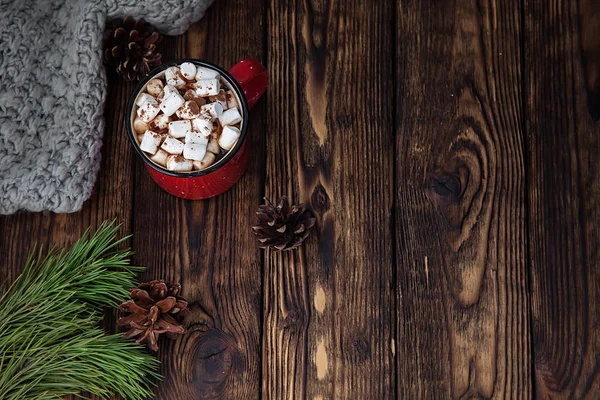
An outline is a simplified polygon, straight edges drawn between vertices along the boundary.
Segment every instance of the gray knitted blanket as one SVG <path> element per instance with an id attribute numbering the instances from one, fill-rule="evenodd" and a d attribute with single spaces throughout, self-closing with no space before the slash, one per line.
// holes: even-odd
<path id="1" fill-rule="evenodd" d="M 106 81 L 102 58 L 102 36 L 107 20 L 128 15 L 144 18 L 162 32 L 170 35 L 181 34 L 195 21 L 201 18 L 213 0 L 0 0 L 0 214 L 10 214 L 20 210 L 37 211 L 72 212 L 80 210 L 84 201 L 90 197 L 100 164 L 101 141 L 104 128 L 103 115 Z"/>

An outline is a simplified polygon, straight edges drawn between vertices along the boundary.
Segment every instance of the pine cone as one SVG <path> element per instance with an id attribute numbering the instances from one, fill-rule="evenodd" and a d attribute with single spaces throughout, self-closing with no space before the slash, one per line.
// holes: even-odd
<path id="1" fill-rule="evenodd" d="M 159 33 L 155 32 L 154 27 L 142 19 L 136 21 L 133 17 L 129 16 L 122 20 L 114 20 L 104 33 L 104 53 L 105 61 L 110 65 L 116 66 L 117 73 L 129 81 L 137 80 L 148 74 L 151 67 L 161 64 L 161 54 L 157 52 L 155 44 L 159 42 L 162 38 Z"/>
<path id="2" fill-rule="evenodd" d="M 167 283 L 163 280 L 154 280 L 147 283 L 142 283 L 137 288 L 131 289 L 130 294 L 131 299 L 120 305 L 120 310 L 131 314 L 116 321 L 118 325 L 130 328 L 124 335 L 125 338 L 136 338 L 138 343 L 146 342 L 153 351 L 158 351 L 157 342 L 160 334 L 166 333 L 171 339 L 175 339 L 177 334 L 182 334 L 186 331 L 182 325 L 183 318 L 190 313 L 186 301 L 178 295 L 181 285 Z"/>
<path id="3" fill-rule="evenodd" d="M 283 196 L 276 207 L 265 197 L 265 204 L 260 206 L 256 213 L 260 224 L 252 227 L 262 248 L 267 248 L 271 247 L 280 250 L 291 250 L 301 245 L 308 236 L 315 223 L 315 219 L 311 211 L 307 209 L 305 205 L 293 206 L 291 210 L 287 196 Z"/>

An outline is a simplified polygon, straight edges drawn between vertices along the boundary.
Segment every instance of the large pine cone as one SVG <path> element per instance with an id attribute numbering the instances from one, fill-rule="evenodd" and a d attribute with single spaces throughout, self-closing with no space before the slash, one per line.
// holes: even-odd
<path id="1" fill-rule="evenodd" d="M 301 245 L 308 236 L 315 223 L 315 219 L 311 211 L 307 209 L 304 204 L 290 208 L 287 196 L 283 196 L 276 207 L 265 196 L 265 204 L 261 205 L 256 213 L 260 224 L 252 227 L 252 228 L 258 239 L 260 247 L 265 248 L 271 247 L 279 250 L 291 250 Z"/>
<path id="2" fill-rule="evenodd" d="M 147 75 L 151 68 L 161 63 L 161 54 L 156 51 L 156 44 L 163 38 L 153 29 L 155 28 L 143 19 L 135 20 L 133 17 L 129 16 L 122 20 L 114 20 L 105 31 L 104 36 L 104 53 L 105 61 L 110 65 L 116 66 L 117 72 L 127 80 L 131 81 L 139 79 Z"/>
<path id="3" fill-rule="evenodd" d="M 168 337 L 175 339 L 176 335 L 186 333 L 182 325 L 183 319 L 189 312 L 186 301 L 178 295 L 181 288 L 179 284 L 167 283 L 163 280 L 154 280 L 147 283 L 142 283 L 137 288 L 131 289 L 130 294 L 131 299 L 120 305 L 120 310 L 131 314 L 118 320 L 117 325 L 131 328 L 124 334 L 124 338 L 136 338 L 138 343 L 146 342 L 153 351 L 158 351 L 157 342 L 160 334 L 166 333 Z"/>

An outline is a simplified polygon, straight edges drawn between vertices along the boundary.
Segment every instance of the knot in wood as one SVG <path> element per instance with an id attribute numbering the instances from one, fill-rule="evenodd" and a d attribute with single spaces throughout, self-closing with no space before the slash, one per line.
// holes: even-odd
<path id="1" fill-rule="evenodd" d="M 212 329 L 197 336 L 193 351 L 190 355 L 194 366 L 193 371 L 194 381 L 201 391 L 206 393 L 210 392 L 219 393 L 222 389 L 229 375 L 236 370 L 236 365 L 240 364 L 239 353 L 232 338 L 228 335 L 221 331 L 216 329 Z"/>
<path id="2" fill-rule="evenodd" d="M 370 357 L 370 346 L 368 341 L 363 338 L 359 337 L 351 340 L 350 345 L 350 361 L 354 362 L 358 362 L 366 360 Z"/>
<path id="3" fill-rule="evenodd" d="M 303 315 L 301 311 L 296 309 L 293 309 L 288 312 L 283 321 L 283 325 L 284 329 L 291 329 L 301 324 L 303 320 Z"/>
<path id="4" fill-rule="evenodd" d="M 331 205 L 330 203 L 330 199 L 325 189 L 319 181 L 312 192 L 311 199 L 311 203 L 315 211 L 322 217 L 324 213 L 325 213 L 329 210 Z"/>
<path id="5" fill-rule="evenodd" d="M 450 201 L 454 201 L 455 202 L 459 200 L 461 192 L 461 185 L 460 180 L 456 176 L 449 174 L 432 174 L 427 180 L 426 187 L 430 193 Z"/>

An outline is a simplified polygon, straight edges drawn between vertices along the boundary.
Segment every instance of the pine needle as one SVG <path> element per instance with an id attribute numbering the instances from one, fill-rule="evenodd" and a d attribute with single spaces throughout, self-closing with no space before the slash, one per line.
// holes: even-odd
<path id="1" fill-rule="evenodd" d="M 51 251 L 44 257 L 41 251 L 32 251 L 23 272 L 0 298 L 0 400 L 34 400 L 59 399 L 68 395 L 88 392 L 105 399 L 116 393 L 125 399 L 141 399 L 153 396 L 151 389 L 152 381 L 160 378 L 157 373 L 158 361 L 143 351 L 144 347 L 133 342 L 123 339 L 122 335 L 108 335 L 98 328 L 101 318 L 99 311 L 104 307 L 114 307 L 128 297 L 130 288 L 135 286 L 135 276 L 142 268 L 129 266 L 130 251 L 115 248 L 127 238 L 117 239 L 118 226 L 112 223 L 105 223 L 91 236 L 89 229 L 70 251 Z"/>

